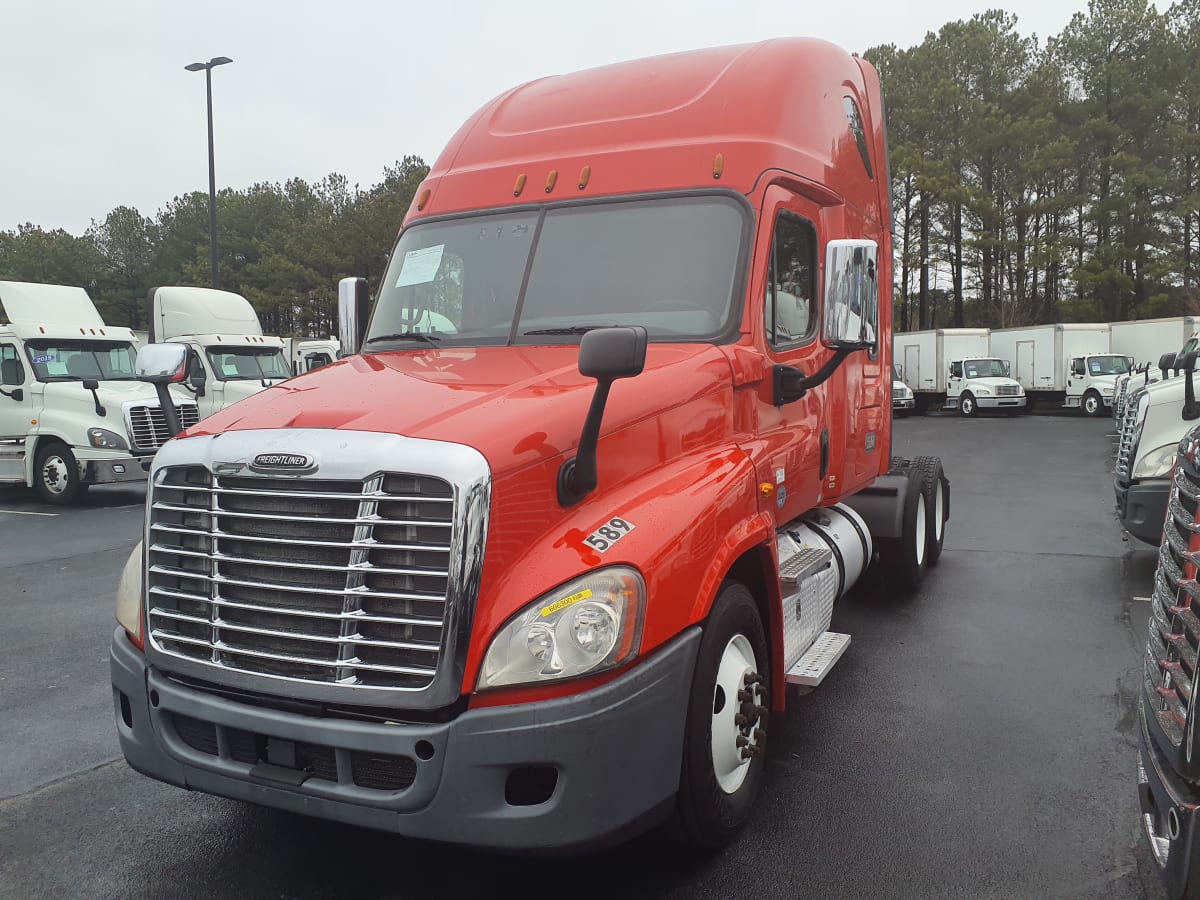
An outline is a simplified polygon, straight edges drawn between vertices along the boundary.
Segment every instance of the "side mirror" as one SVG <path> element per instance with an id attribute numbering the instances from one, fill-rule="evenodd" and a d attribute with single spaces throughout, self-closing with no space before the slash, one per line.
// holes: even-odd
<path id="1" fill-rule="evenodd" d="M 205 396 L 205 391 L 207 379 L 207 375 L 202 365 L 192 368 L 188 376 L 187 381 L 188 386 L 197 398 Z"/>
<path id="2" fill-rule="evenodd" d="M 184 382 L 188 378 L 190 366 L 189 348 L 185 344 L 175 343 L 153 343 L 142 346 L 138 351 L 135 364 L 135 374 L 138 380 L 153 384 L 175 384 Z"/>
<path id="3" fill-rule="evenodd" d="M 154 385 L 168 430 L 172 437 L 183 431 L 177 410 L 170 396 L 168 385 L 182 383 L 188 379 L 191 358 L 188 346 L 180 343 L 151 343 L 140 348 L 135 361 L 135 374 L 138 380 Z"/>
<path id="4" fill-rule="evenodd" d="M 1200 404 L 1197 404 L 1193 380 L 1193 376 L 1197 359 L 1197 350 L 1182 355 L 1176 360 L 1176 364 L 1182 368 L 1185 373 L 1185 399 L 1181 414 L 1182 419 L 1186 421 L 1193 421 L 1200 418 Z"/>
<path id="5" fill-rule="evenodd" d="M 825 305 L 822 326 L 822 341 L 828 347 L 848 350 L 877 348 L 878 327 L 877 245 L 874 241 L 857 239 L 830 240 L 827 245 L 825 267 Z"/>
<path id="6" fill-rule="evenodd" d="M 1011 377 L 1011 365 L 1009 361 L 1003 359 L 1002 363 L 1004 371 L 1006 377 Z"/>
<path id="7" fill-rule="evenodd" d="M 368 321 L 369 305 L 368 283 L 366 279 L 350 277 L 339 280 L 338 296 L 339 338 L 341 346 L 340 358 L 357 354 L 361 348 L 365 335 Z"/>
<path id="8" fill-rule="evenodd" d="M 648 339 L 647 330 L 642 326 L 596 328 L 584 334 L 580 343 L 579 370 L 582 375 L 596 378 L 597 384 L 583 427 L 576 456 L 565 461 L 559 469 L 557 489 L 559 504 L 564 507 L 575 505 L 597 486 L 597 450 L 599 431 L 610 388 L 615 379 L 637 376 L 644 368 Z"/>
<path id="9" fill-rule="evenodd" d="M 1167 374 L 1168 369 L 1175 368 L 1176 357 L 1176 353 L 1168 353 L 1161 356 L 1158 361 L 1158 367 L 1162 373 L 1164 380 L 1168 377 Z"/>

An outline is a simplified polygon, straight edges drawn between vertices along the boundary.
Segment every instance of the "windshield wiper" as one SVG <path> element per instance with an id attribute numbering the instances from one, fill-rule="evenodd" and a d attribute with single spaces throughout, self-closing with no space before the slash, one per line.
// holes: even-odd
<path id="1" fill-rule="evenodd" d="M 556 328 L 538 329 L 522 332 L 525 336 L 548 335 L 580 335 L 596 329 L 612 327 L 619 327 L 611 324 L 593 324 L 589 325 L 584 325 Z"/>
<path id="2" fill-rule="evenodd" d="M 438 343 L 441 338 L 435 335 L 423 332 L 405 332 L 377 336 L 368 339 L 365 343 L 367 345 L 380 342 L 399 340 L 415 340 L 433 344 Z"/>

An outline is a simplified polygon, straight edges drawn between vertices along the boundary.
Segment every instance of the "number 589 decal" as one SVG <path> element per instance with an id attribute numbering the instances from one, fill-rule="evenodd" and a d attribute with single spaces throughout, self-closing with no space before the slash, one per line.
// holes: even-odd
<path id="1" fill-rule="evenodd" d="M 605 552 L 627 534 L 635 528 L 635 524 L 615 516 L 584 539 L 584 543 L 601 553 Z"/>

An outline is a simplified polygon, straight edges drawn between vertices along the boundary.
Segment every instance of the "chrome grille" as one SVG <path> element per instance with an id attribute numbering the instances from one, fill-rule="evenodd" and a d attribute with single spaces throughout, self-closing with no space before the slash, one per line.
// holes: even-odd
<path id="1" fill-rule="evenodd" d="M 133 442 L 133 450 L 156 450 L 172 438 L 161 406 L 135 405 L 127 408 L 126 412 L 128 429 Z M 193 402 L 175 406 L 181 425 L 185 429 L 199 422 L 198 408 Z"/>
<path id="2" fill-rule="evenodd" d="M 147 589 L 149 634 L 154 648 L 167 656 L 235 672 L 340 686 L 414 690 L 426 688 L 436 676 L 446 622 L 454 517 L 454 490 L 446 480 L 426 475 L 377 474 L 362 480 L 212 475 L 205 466 L 166 467 L 155 473 L 150 510 Z"/>
<path id="3" fill-rule="evenodd" d="M 1200 502 L 1200 475 L 1194 463 L 1197 430 L 1184 438 L 1173 475 L 1151 604 L 1152 608 L 1144 670 L 1144 686 L 1148 707 L 1172 748 L 1179 751 L 1187 740 L 1200 645 L 1200 589 L 1195 576 L 1195 566 L 1200 560 L 1200 552 L 1188 549 L 1194 535 L 1200 534 L 1196 510 Z M 1185 749 L 1188 762 L 1193 754 L 1190 746 Z M 1190 458 L 1183 451 L 1189 446 Z"/>
<path id="4" fill-rule="evenodd" d="M 1136 391 L 1127 398 L 1126 407 L 1120 423 L 1114 473 L 1118 482 L 1126 484 L 1130 481 L 1135 434 L 1137 429 L 1137 416 L 1139 393 Z"/>
<path id="5" fill-rule="evenodd" d="M 1121 422 L 1124 409 L 1124 403 L 1128 387 L 1132 379 L 1132 375 L 1119 378 L 1114 395 L 1112 407 L 1112 413 L 1114 418 L 1117 422 Z"/>
<path id="6" fill-rule="evenodd" d="M 1021 388 L 1017 385 L 998 385 L 996 388 L 996 392 L 997 396 L 1018 396 L 1021 392 Z"/>

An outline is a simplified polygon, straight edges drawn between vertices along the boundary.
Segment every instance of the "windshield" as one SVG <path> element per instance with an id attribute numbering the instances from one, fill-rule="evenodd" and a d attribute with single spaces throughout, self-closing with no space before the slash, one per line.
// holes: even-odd
<path id="1" fill-rule="evenodd" d="M 289 378 L 291 373 L 279 347 L 244 347 L 210 346 L 205 349 L 211 366 L 217 378 L 223 381 L 246 380 L 277 380 Z"/>
<path id="2" fill-rule="evenodd" d="M 466 217 L 414 226 L 404 232 L 393 255 L 364 346 L 369 351 L 423 344 L 470 346 L 577 342 L 586 329 L 611 325 L 642 325 L 652 341 L 713 341 L 730 331 L 737 312 L 735 300 L 746 215 L 738 201 L 723 196 L 702 196 L 588 204 Z"/>
<path id="3" fill-rule="evenodd" d="M 1119 375 L 1129 373 L 1128 359 L 1123 356 L 1094 356 L 1087 359 L 1088 372 L 1093 376 L 1108 375 Z"/>
<path id="4" fill-rule="evenodd" d="M 1000 359 L 976 359 L 972 360 L 965 360 L 963 364 L 966 378 L 1003 377 L 1007 375 L 1005 364 Z"/>
<path id="5" fill-rule="evenodd" d="M 109 381 L 116 380 L 134 380 L 135 350 L 130 342 L 87 340 L 31 340 L 26 343 L 35 377 L 41 382 L 76 381 L 90 379 Z"/>

